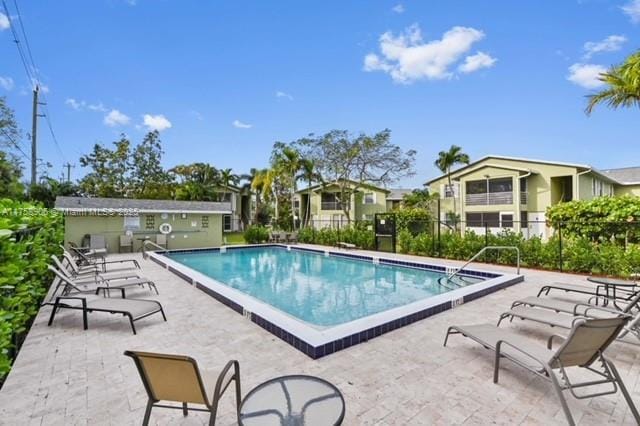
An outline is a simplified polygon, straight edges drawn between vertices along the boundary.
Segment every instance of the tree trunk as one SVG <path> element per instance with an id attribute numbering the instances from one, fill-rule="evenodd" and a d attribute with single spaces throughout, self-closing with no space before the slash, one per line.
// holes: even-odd
<path id="1" fill-rule="evenodd" d="M 295 173 L 293 173 L 291 177 L 292 177 L 291 194 L 291 201 L 292 223 L 292 230 L 295 231 L 296 229 L 295 198 L 296 184 L 295 177 Z"/>

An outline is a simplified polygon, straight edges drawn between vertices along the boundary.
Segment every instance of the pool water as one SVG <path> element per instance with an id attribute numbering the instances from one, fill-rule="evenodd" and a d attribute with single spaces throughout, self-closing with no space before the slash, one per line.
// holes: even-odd
<path id="1" fill-rule="evenodd" d="M 392 265 L 381 265 L 361 260 L 337 257 L 326 257 L 321 254 L 295 250 L 288 251 L 283 247 L 260 247 L 228 250 L 224 253 L 216 251 L 182 253 L 178 252 L 168 254 L 171 259 L 195 270 L 223 284 L 253 297 L 305 322 L 318 326 L 327 327 L 341 324 L 446 292 L 451 290 L 437 282 L 445 273 Z M 457 285 L 481 282 L 479 278 L 466 277 Z"/>

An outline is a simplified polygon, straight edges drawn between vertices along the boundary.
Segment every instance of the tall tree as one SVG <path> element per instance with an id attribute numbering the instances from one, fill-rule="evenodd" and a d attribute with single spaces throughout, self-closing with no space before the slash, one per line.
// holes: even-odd
<path id="1" fill-rule="evenodd" d="M 80 196 L 81 192 L 80 188 L 71 182 L 67 181 L 59 181 L 56 179 L 46 177 L 40 180 L 42 181 L 35 185 L 31 185 L 29 195 L 31 200 L 42 202 L 47 208 L 54 208 L 55 201 L 58 196 Z"/>
<path id="2" fill-rule="evenodd" d="M 251 169 L 256 171 L 251 173 L 253 176 L 251 180 L 251 188 L 254 192 L 256 197 L 256 206 L 254 219 L 255 223 L 259 223 L 259 216 L 262 209 L 262 200 L 267 198 L 264 193 L 271 190 L 266 188 L 270 185 L 269 178 L 268 169 Z"/>
<path id="3" fill-rule="evenodd" d="M 297 177 L 297 179 L 300 179 L 306 182 L 308 188 L 311 188 L 314 182 L 322 182 L 322 178 L 316 169 L 315 161 L 311 159 L 305 158 L 300 159 L 300 173 Z M 304 227 L 308 226 L 310 217 L 311 199 L 310 192 L 307 196 L 307 204 L 305 208 L 305 214 L 302 221 Z"/>
<path id="4" fill-rule="evenodd" d="M 291 212 L 292 229 L 295 230 L 296 226 L 295 209 L 295 195 L 297 187 L 297 174 L 300 169 L 301 163 L 301 159 L 300 152 L 296 149 L 279 142 L 274 145 L 274 153 L 272 157 L 272 165 L 274 170 L 280 172 L 288 187 Z"/>
<path id="5" fill-rule="evenodd" d="M 15 117 L 14 112 L 6 103 L 6 97 L 0 97 L 0 198 L 4 197 L 18 199 L 24 197 L 24 186 L 21 182 L 22 174 L 22 163 L 18 155 L 19 151 L 15 144 L 19 143 L 21 136 Z"/>
<path id="6" fill-rule="evenodd" d="M 134 148 L 132 157 L 130 182 L 132 186 L 133 197 L 137 198 L 158 199 L 165 199 L 171 197 L 171 184 L 173 180 L 171 175 L 162 167 L 161 162 L 163 153 L 161 142 L 159 138 L 159 132 L 156 130 L 146 134 L 142 142 Z"/>
<path id="7" fill-rule="evenodd" d="M 80 182 L 80 186 L 83 192 L 90 196 L 123 198 L 132 195 L 132 188 L 129 184 L 129 176 L 131 171 L 130 152 L 130 146 L 131 144 L 126 135 L 122 134 L 120 140 L 114 142 L 114 149 L 110 149 L 99 144 L 95 144 L 91 153 L 80 157 L 80 165 L 92 169 Z"/>
<path id="8" fill-rule="evenodd" d="M 169 170 L 178 180 L 175 196 L 177 200 L 202 201 L 213 201 L 217 200 L 217 195 L 216 190 L 219 186 L 220 179 L 219 177 L 220 173 L 216 168 L 206 163 L 194 163 L 186 165 L 179 165 Z"/>
<path id="9" fill-rule="evenodd" d="M 448 151 L 440 151 L 434 165 L 441 170 L 441 172 L 447 176 L 449 190 L 453 192 L 453 214 L 456 214 L 456 199 L 454 189 L 452 185 L 451 174 L 451 168 L 458 164 L 469 164 L 470 160 L 469 156 L 466 153 L 462 152 L 462 148 L 456 145 L 452 145 Z"/>
<path id="10" fill-rule="evenodd" d="M 349 223 L 351 219 L 349 206 L 351 197 L 362 190 L 364 185 L 368 184 L 380 186 L 386 186 L 401 178 L 414 175 L 415 151 L 411 150 L 405 151 L 391 142 L 391 133 L 388 128 L 373 135 L 361 134 L 354 136 L 344 130 L 333 130 L 322 136 L 318 137 L 312 135 L 294 142 L 294 146 L 299 147 L 303 157 L 314 161 L 318 171 L 324 182 L 335 183 L 338 187 L 339 200 L 343 211 Z"/>
<path id="11" fill-rule="evenodd" d="M 589 116 L 596 106 L 603 103 L 614 109 L 621 107 L 626 107 L 628 108 L 636 106 L 640 107 L 640 51 L 629 56 L 621 65 L 612 67 L 609 71 L 600 75 L 599 79 L 606 84 L 606 88 L 599 92 L 588 96 L 588 103 L 586 108 L 586 112 Z"/>
<path id="12" fill-rule="evenodd" d="M 223 195 L 221 200 L 219 197 L 219 201 L 223 201 L 226 199 L 226 195 L 230 192 L 230 186 L 238 184 L 239 180 L 239 176 L 233 173 L 232 169 L 227 168 L 219 171 L 219 184 L 224 190 Z"/>

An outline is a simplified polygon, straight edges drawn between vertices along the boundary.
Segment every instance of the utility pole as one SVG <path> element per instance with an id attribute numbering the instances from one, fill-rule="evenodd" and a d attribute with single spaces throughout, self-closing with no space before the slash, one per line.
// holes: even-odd
<path id="1" fill-rule="evenodd" d="M 35 185 L 37 182 L 37 121 L 38 117 L 42 117 L 45 115 L 38 114 L 38 105 L 44 105 L 38 102 L 39 87 L 37 84 L 33 92 L 33 105 L 32 114 L 31 153 L 31 185 Z"/>
<path id="2" fill-rule="evenodd" d="M 37 142 L 36 144 L 37 136 L 37 119 L 38 115 L 37 111 L 38 107 L 38 98 L 39 88 L 37 84 L 33 92 L 32 124 L 31 143 L 31 185 L 35 185 L 37 182 Z"/>
<path id="3" fill-rule="evenodd" d="M 68 162 L 64 164 L 63 163 L 63 167 L 67 169 L 66 177 L 66 181 L 69 182 L 70 182 L 70 170 L 71 168 L 75 168 L 75 164 L 73 164 L 73 165 Z"/>

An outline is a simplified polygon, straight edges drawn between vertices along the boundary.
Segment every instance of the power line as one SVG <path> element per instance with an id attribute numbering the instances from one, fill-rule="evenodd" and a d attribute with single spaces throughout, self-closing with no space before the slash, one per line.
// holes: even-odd
<path id="1" fill-rule="evenodd" d="M 18 50 L 20 57 L 22 63 L 30 83 L 33 84 L 34 80 L 30 69 L 21 46 L 19 36 L 11 22 L 10 21 L 9 26 L 14 38 L 13 42 L 14 41 Z M 10 20 L 11 15 L 7 6 L 5 0 L 2 0 L 3 7 L 6 15 L 8 20 Z"/>
<path id="2" fill-rule="evenodd" d="M 41 86 L 41 80 L 39 74 L 39 70 L 35 62 L 30 46 L 17 1 L 13 0 L 17 15 L 17 19 L 22 33 L 27 52 L 26 55 L 20 43 L 20 38 L 13 25 L 10 25 L 19 54 L 29 80 L 32 85 Z M 43 105 L 44 115 L 48 129 L 58 153 L 65 162 L 66 158 L 59 143 L 52 125 L 51 115 L 47 105 L 47 101 L 44 90 L 41 95 L 44 102 L 39 105 Z M 8 17 L 10 16 L 6 1 L 2 0 L 4 9 Z M 30 67 L 27 63 L 26 58 L 27 54 L 30 60 Z"/>
<path id="3" fill-rule="evenodd" d="M 0 128 L 0 130 L 6 137 L 16 149 L 18 149 L 21 154 L 28 160 L 30 160 L 30 158 L 23 150 L 20 146 L 11 136 L 4 128 Z"/>

